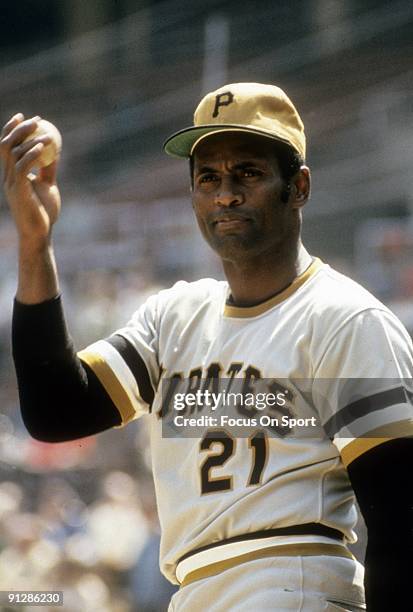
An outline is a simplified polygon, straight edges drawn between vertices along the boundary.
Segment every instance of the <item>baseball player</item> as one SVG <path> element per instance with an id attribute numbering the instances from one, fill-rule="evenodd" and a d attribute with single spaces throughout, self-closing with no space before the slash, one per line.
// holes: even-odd
<path id="1" fill-rule="evenodd" d="M 410 338 L 398 319 L 365 289 L 307 252 L 300 239 L 302 212 L 310 193 L 310 172 L 305 163 L 305 128 L 290 98 L 277 86 L 248 83 L 229 84 L 205 96 L 196 110 L 193 125 L 171 136 L 165 143 L 166 153 L 190 160 L 193 209 L 203 237 L 221 259 L 227 281 L 204 279 L 190 283 L 182 281 L 148 299 L 123 328 L 76 354 L 66 328 L 50 236 L 60 207 L 55 163 L 41 170 L 37 180 L 27 178 L 46 140 L 24 141 L 36 129 L 37 119 L 12 118 L 3 129 L 1 145 L 6 193 L 19 235 L 19 280 L 13 319 L 13 347 L 24 423 L 34 437 L 47 441 L 70 440 L 120 426 L 144 414 L 149 419 L 153 470 L 162 535 L 160 555 L 161 570 L 179 589 L 171 600 L 170 611 L 182 612 L 365 610 L 371 610 L 410 610 L 409 568 L 412 545 L 412 490 L 409 473 L 413 454 L 411 388 L 413 353 Z M 346 545 L 355 541 L 356 497 L 367 525 L 366 576 Z M 230 414 L 210 407 L 223 406 L 228 389 L 241 390 Z M 202 435 L 193 434 L 202 419 Z"/>

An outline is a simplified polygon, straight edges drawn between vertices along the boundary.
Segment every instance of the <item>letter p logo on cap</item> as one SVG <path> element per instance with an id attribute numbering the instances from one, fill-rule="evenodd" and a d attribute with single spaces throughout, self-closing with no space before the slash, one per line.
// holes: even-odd
<path id="1" fill-rule="evenodd" d="M 212 115 L 214 118 L 218 116 L 219 112 L 219 108 L 222 106 L 227 106 L 232 103 L 234 99 L 234 94 L 230 91 L 226 92 L 224 92 L 217 95 L 216 94 L 214 110 Z"/>
<path id="2" fill-rule="evenodd" d="M 185 158 L 190 158 L 197 144 L 204 138 L 215 133 L 225 131 L 242 131 L 277 140 L 294 149 L 305 160 L 306 141 L 303 123 L 296 108 L 283 90 L 276 85 L 257 83 L 231 83 L 223 86 L 205 95 L 199 103 L 194 112 L 193 124 L 171 135 L 164 144 L 164 150 L 171 156 Z"/>

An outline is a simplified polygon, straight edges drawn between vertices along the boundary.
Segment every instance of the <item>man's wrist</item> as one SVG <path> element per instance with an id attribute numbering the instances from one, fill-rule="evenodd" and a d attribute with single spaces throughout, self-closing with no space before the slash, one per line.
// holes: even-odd
<path id="1" fill-rule="evenodd" d="M 29 236 L 18 232 L 18 250 L 19 258 L 22 259 L 37 257 L 43 258 L 48 256 L 53 252 L 52 243 L 52 238 L 51 234 L 37 237 L 33 235 Z"/>

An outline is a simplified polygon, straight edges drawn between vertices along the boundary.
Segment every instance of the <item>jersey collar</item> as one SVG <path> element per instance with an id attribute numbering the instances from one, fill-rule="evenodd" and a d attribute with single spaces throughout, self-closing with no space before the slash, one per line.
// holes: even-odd
<path id="1" fill-rule="evenodd" d="M 292 295 L 322 267 L 323 263 L 319 258 L 315 258 L 311 265 L 300 275 L 296 277 L 294 281 L 285 289 L 276 295 L 261 303 L 253 306 L 243 307 L 225 304 L 224 311 L 224 317 L 244 318 L 255 317 L 264 313 L 275 306 L 279 304 Z"/>

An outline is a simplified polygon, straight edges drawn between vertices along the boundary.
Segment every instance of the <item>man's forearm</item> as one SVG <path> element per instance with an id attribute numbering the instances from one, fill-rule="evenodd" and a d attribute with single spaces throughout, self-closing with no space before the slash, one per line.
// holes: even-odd
<path id="1" fill-rule="evenodd" d="M 368 530 L 368 541 L 365 560 L 366 574 L 365 578 L 366 598 L 368 612 L 404 611 L 411 608 L 411 565 L 413 557 L 413 488 L 411 482 L 413 459 L 413 438 L 392 440 L 369 451 L 354 461 L 348 468 L 349 476 Z"/>
<path id="2" fill-rule="evenodd" d="M 25 305 L 16 301 L 14 307 L 12 333 L 13 352 L 19 389 L 22 417 L 27 428 L 33 437 L 43 441 L 56 442 L 73 439 L 94 434 L 119 424 L 121 420 L 119 413 L 113 403 L 92 371 L 77 358 L 66 328 L 60 298 L 56 298 L 36 305 Z"/>
<path id="3" fill-rule="evenodd" d="M 368 530 L 368 540 L 365 558 L 365 584 L 367 612 L 403 612 L 411 609 L 412 604 L 411 591 L 411 569 L 412 555 L 411 536 L 409 536 L 408 530 L 404 530 L 403 538 L 393 532 L 395 522 L 391 521 L 384 526 L 380 531 L 371 529 Z"/>
<path id="4" fill-rule="evenodd" d="M 28 245 L 19 244 L 19 272 L 18 287 L 16 295 L 17 300 L 23 304 L 39 304 L 57 296 L 59 292 L 59 285 L 56 265 L 52 245 L 46 245 L 39 249 L 30 248 Z"/>

